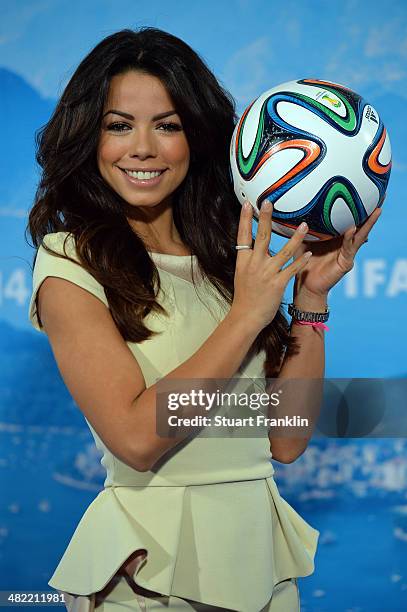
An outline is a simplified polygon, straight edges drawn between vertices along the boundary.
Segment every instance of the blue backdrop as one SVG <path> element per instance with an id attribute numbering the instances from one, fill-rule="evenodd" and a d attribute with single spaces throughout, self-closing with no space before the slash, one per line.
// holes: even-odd
<path id="1" fill-rule="evenodd" d="M 359 254 L 355 268 L 330 294 L 331 318 L 327 341 L 327 377 L 406 377 L 406 329 L 405 323 L 407 284 L 406 232 L 403 215 L 407 158 L 402 144 L 406 142 L 407 56 L 407 10 L 404 0 L 390 2 L 346 0 L 340 3 L 251 0 L 153 2 L 154 9 L 134 0 L 86 0 L 20 0 L 9 3 L 0 1 L 0 108 L 2 141 L 0 175 L 0 462 L 0 589 L 49 590 L 47 583 L 84 511 L 100 489 L 104 478 L 99 457 L 81 414 L 63 385 L 45 335 L 32 330 L 27 317 L 33 249 L 25 243 L 24 231 L 38 178 L 34 157 L 34 132 L 46 122 L 78 61 L 103 37 L 124 27 L 156 26 L 181 37 L 200 53 L 237 102 L 239 114 L 259 93 L 279 83 L 296 78 L 313 77 L 339 82 L 357 91 L 379 111 L 390 134 L 393 153 L 393 168 L 383 214 Z M 275 464 L 277 482 L 283 496 L 321 533 L 314 575 L 300 581 L 302 612 L 400 611 L 407 609 L 407 456 L 405 439 L 312 441 L 302 458 L 290 465 Z M 275 249 L 284 242 L 276 237 Z"/>

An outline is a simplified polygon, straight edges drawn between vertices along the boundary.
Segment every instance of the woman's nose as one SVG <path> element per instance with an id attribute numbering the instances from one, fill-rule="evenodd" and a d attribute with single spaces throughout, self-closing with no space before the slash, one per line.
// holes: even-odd
<path id="1" fill-rule="evenodd" d="M 151 129 L 145 128 L 139 128 L 134 131 L 131 139 L 129 155 L 132 157 L 140 157 L 142 158 L 150 156 L 155 156 L 157 152 L 156 149 L 156 143 L 153 134 L 151 133 Z"/>

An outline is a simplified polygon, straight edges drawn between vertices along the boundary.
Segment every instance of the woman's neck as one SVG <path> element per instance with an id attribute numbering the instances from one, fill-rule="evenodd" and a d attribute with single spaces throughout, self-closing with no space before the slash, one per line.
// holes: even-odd
<path id="1" fill-rule="evenodd" d="M 191 255 L 190 249 L 183 243 L 173 220 L 172 207 L 168 202 L 166 205 L 158 205 L 150 208 L 144 207 L 134 207 L 133 214 L 127 218 L 130 225 L 135 232 L 143 241 L 148 251 L 164 254 L 173 255 Z"/>

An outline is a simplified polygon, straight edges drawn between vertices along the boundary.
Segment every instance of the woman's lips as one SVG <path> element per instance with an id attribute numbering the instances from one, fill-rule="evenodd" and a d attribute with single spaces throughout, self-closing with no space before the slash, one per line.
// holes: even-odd
<path id="1" fill-rule="evenodd" d="M 149 179 L 139 179 L 129 176 L 124 170 L 120 169 L 127 180 L 128 182 L 140 187 L 152 187 L 158 185 L 166 171 L 165 169 L 159 176 Z"/>

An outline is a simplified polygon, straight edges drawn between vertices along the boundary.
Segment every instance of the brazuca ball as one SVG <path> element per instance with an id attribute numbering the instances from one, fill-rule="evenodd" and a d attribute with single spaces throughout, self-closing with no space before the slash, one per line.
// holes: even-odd
<path id="1" fill-rule="evenodd" d="M 263 200 L 269 199 L 273 204 L 273 231 L 289 238 L 301 222 L 305 221 L 310 226 L 305 241 L 325 240 L 342 234 L 353 225 L 360 226 L 374 210 L 383 203 L 391 169 L 391 148 L 388 134 L 378 112 L 359 95 L 343 85 L 316 79 L 302 79 L 281 84 L 263 93 L 245 110 L 233 133 L 230 150 L 231 170 L 235 193 L 241 204 L 248 199 L 254 207 L 254 214 L 258 216 Z"/>

